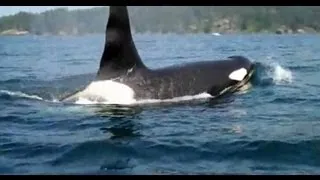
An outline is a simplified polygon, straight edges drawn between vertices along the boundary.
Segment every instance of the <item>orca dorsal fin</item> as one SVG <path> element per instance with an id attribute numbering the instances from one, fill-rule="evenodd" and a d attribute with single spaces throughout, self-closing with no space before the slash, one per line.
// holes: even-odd
<path id="1" fill-rule="evenodd" d="M 141 59 L 133 41 L 130 25 L 130 21 L 128 11 L 126 6 L 110 6 L 109 11 L 109 18 L 106 26 L 105 43 L 104 50 L 100 62 L 100 66 L 97 75 L 97 79 L 105 79 L 114 78 L 122 75 L 133 68 L 146 68 Z"/>

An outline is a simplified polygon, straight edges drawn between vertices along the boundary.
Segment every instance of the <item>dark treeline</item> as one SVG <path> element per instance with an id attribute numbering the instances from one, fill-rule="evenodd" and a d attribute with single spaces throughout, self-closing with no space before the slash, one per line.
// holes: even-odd
<path id="1" fill-rule="evenodd" d="M 289 7 L 279 6 L 251 6 L 236 7 L 228 6 L 223 7 L 219 6 L 201 6 L 189 7 L 185 6 L 173 7 L 168 7 L 161 6 L 157 7 L 129 7 L 131 23 L 134 32 L 139 33 L 151 32 L 164 33 L 172 32 L 173 33 L 195 33 L 202 32 L 206 33 L 215 32 L 225 33 L 248 32 L 269 32 L 292 33 L 304 31 L 317 32 L 320 30 L 320 7 L 314 6 Z M 65 8 L 61 8 L 44 12 L 39 14 L 22 12 L 15 15 L 0 17 L 0 33 L 12 29 L 20 31 L 27 31 L 33 34 L 77 34 L 100 33 L 104 32 L 108 16 L 108 7 L 97 7 L 97 8 L 77 10 L 69 10 Z"/>

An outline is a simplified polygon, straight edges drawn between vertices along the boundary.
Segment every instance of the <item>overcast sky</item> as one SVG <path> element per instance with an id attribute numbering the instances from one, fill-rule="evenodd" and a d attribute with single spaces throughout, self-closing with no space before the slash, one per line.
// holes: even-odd
<path id="1" fill-rule="evenodd" d="M 83 9 L 88 8 L 97 7 L 99 6 L 0 6 L 0 16 L 10 15 L 20 12 L 18 11 L 35 12 L 42 12 L 50 9 L 54 9 L 60 7 L 67 7 L 69 9 Z"/>

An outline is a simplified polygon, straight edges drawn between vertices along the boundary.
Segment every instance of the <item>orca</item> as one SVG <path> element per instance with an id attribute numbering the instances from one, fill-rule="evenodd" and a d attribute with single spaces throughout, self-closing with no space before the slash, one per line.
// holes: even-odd
<path id="1" fill-rule="evenodd" d="M 149 68 L 143 63 L 133 40 L 130 25 L 129 14 L 126 6 L 110 6 L 109 11 L 109 18 L 106 26 L 105 37 L 105 43 L 98 71 L 94 80 L 83 89 L 67 96 L 61 99 L 62 102 L 77 102 L 81 100 L 96 102 L 107 102 L 111 104 L 133 104 L 142 100 L 165 100 L 188 96 L 195 96 L 205 94 L 205 97 L 218 97 L 224 94 L 234 92 L 243 86 L 248 83 L 254 71 L 254 64 L 246 58 L 242 56 L 232 56 L 223 60 L 201 61 L 176 65 L 155 69 Z"/>

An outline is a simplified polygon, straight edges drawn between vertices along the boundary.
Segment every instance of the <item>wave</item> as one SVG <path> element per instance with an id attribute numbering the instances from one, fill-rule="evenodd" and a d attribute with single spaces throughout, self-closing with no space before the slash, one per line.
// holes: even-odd
<path id="1" fill-rule="evenodd" d="M 271 65 L 272 67 L 271 72 L 270 70 L 271 76 L 272 76 L 274 81 L 276 84 L 287 83 L 292 83 L 293 79 L 293 76 L 291 71 L 287 69 L 283 68 L 283 67 L 276 63 L 275 63 Z"/>
<path id="2" fill-rule="evenodd" d="M 5 98 L 3 99 L 13 98 L 24 99 L 35 100 L 49 102 L 56 103 L 60 101 L 54 97 L 51 99 L 46 99 L 42 97 L 41 97 L 38 95 L 34 95 L 25 93 L 18 91 L 1 90 L 0 91 L 0 99 Z"/>
<path id="3" fill-rule="evenodd" d="M 163 163 L 167 162 L 167 165 L 160 167 L 152 163 L 150 163 L 149 171 L 178 171 L 183 174 L 193 170 L 180 169 L 180 164 L 194 164 L 195 160 L 199 166 L 199 163 L 207 164 L 202 169 L 192 173 L 198 173 L 202 172 L 212 173 L 212 166 L 224 167 L 227 164 L 230 168 L 234 168 L 240 173 L 243 169 L 237 169 L 244 161 L 251 165 L 255 173 L 261 173 L 262 170 L 265 173 L 272 172 L 274 167 L 280 170 L 284 170 L 294 162 L 302 167 L 319 166 L 319 158 L 315 149 L 310 147 L 319 145 L 319 140 L 299 140 L 294 142 L 274 140 L 242 140 L 222 142 L 220 141 L 210 141 L 200 144 L 196 144 L 192 141 L 186 141 L 181 139 L 164 142 L 156 140 L 147 140 L 139 142 L 144 146 L 130 146 L 114 143 L 112 141 L 96 140 L 80 143 L 69 148 L 54 159 L 47 161 L 47 164 L 53 167 L 58 167 L 75 164 L 82 164 L 84 161 L 88 164 L 93 164 L 98 167 L 94 171 L 105 172 L 115 172 L 122 173 L 122 171 L 136 171 L 140 166 L 135 159 L 142 158 L 147 162 L 154 162 L 155 158 Z M 224 168 L 217 168 L 214 173 L 224 173 Z M 109 154 L 110 158 L 105 158 L 105 154 Z M 87 152 L 89 147 L 90 153 Z"/>
<path id="4" fill-rule="evenodd" d="M 255 76 L 253 82 L 256 85 L 261 86 L 276 85 L 280 85 L 289 84 L 293 83 L 294 78 L 293 77 L 293 73 L 289 69 L 285 68 L 278 63 L 276 62 L 267 63 L 263 63 L 257 62 L 256 65 L 256 71 Z"/>
<path id="5" fill-rule="evenodd" d="M 4 95 L 7 95 L 13 97 L 25 98 L 30 99 L 38 100 L 43 101 L 44 99 L 39 96 L 35 95 L 29 95 L 25 93 L 17 91 L 16 92 L 12 91 L 4 90 L 0 90 L 0 97 Z"/>

